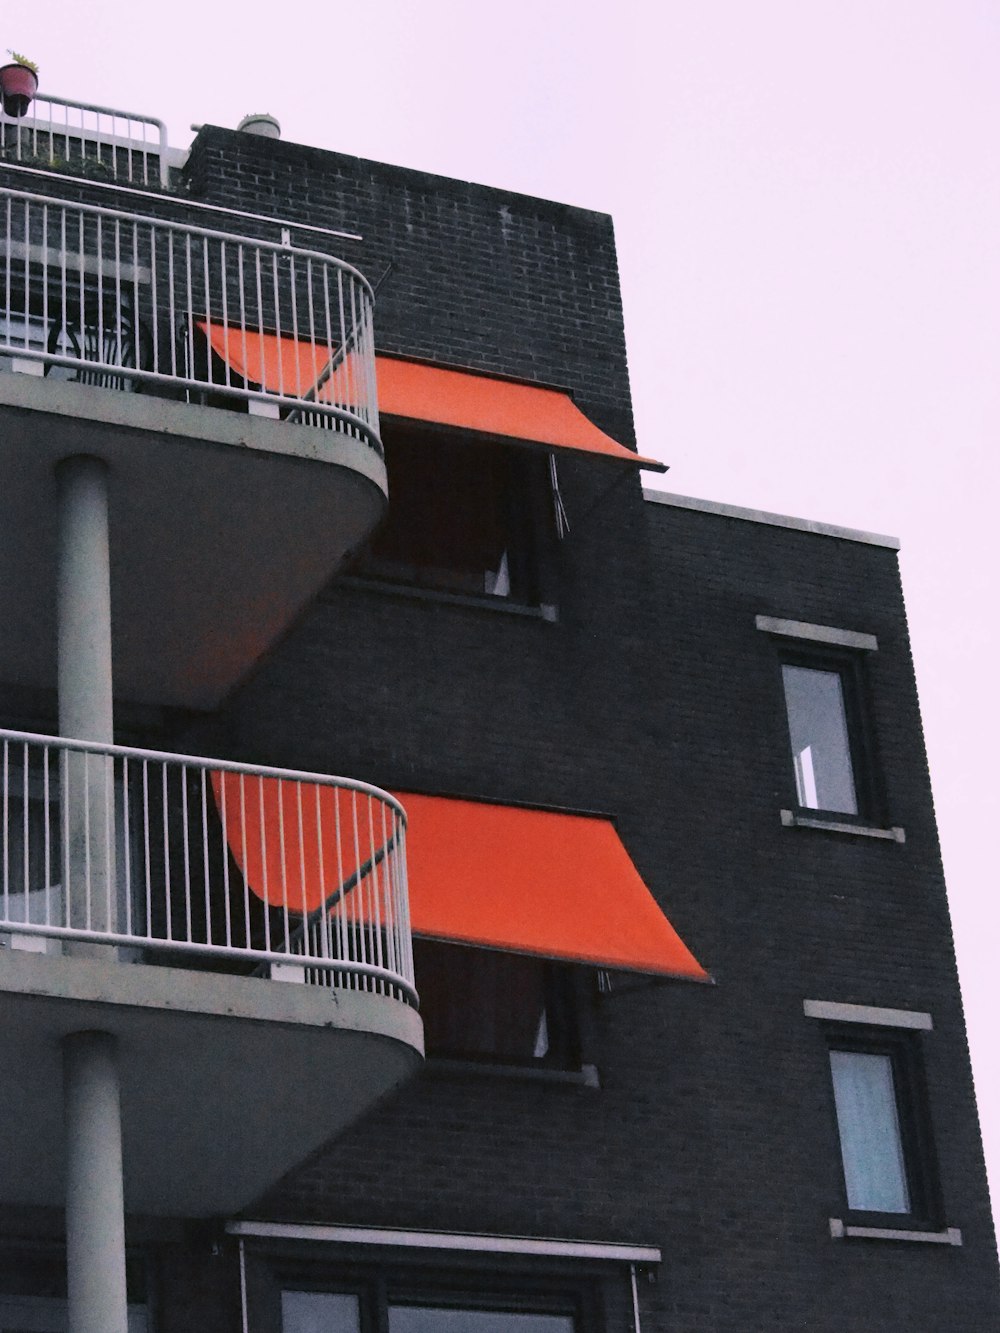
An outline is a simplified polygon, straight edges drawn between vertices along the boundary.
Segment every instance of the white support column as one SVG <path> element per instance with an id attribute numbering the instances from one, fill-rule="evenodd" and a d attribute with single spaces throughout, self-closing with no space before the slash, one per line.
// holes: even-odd
<path id="1" fill-rule="evenodd" d="M 64 1037 L 63 1046 L 67 1176 L 66 1209 L 69 1333 L 127 1333 L 127 1306 L 120 1100 L 115 1037 L 105 1032 L 83 1031 Z"/>
<path id="2" fill-rule="evenodd" d="M 81 455 L 63 459 L 56 467 L 59 507 L 58 605 L 58 697 L 60 734 L 77 739 L 105 742 L 113 741 L 113 704 L 111 638 L 110 568 L 107 465 L 97 458 Z"/>
<path id="3" fill-rule="evenodd" d="M 63 1038 L 63 1056 L 66 1148 L 66 1234 L 70 1333 L 127 1333 L 127 1309 L 121 1113 L 115 1037 L 105 1032 L 81 1031 Z M 107 467 L 100 459 L 82 455 L 63 459 L 56 467 L 58 502 L 58 697 L 60 733 L 67 738 L 111 743 L 113 734 L 109 519 Z M 110 760 L 100 755 L 69 754 L 62 767 L 61 783 L 67 818 L 69 881 L 65 885 L 71 926 L 96 931 L 115 931 L 118 914 L 115 865 L 114 786 Z M 78 955 L 112 958 L 107 946 L 76 941 L 66 948 Z"/>
<path id="4" fill-rule="evenodd" d="M 56 467 L 58 498 L 58 701 L 60 734 L 68 738 L 111 743 L 113 739 L 113 702 L 108 491 L 107 465 L 97 458 L 82 455 L 65 458 Z M 69 835 L 69 883 L 64 886 L 70 913 L 70 924 L 82 930 L 114 931 L 118 915 L 114 848 L 114 783 L 109 761 L 100 756 L 67 753 L 61 772 Z M 106 946 L 75 943 L 68 948 L 75 954 L 92 955 Z"/>

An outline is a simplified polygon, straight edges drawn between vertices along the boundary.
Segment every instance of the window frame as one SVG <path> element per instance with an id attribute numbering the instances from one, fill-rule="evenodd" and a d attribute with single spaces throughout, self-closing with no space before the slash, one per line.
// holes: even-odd
<path id="1" fill-rule="evenodd" d="M 943 1202 L 931 1119 L 920 1032 L 912 1028 L 871 1026 L 849 1023 L 824 1023 L 824 1049 L 832 1139 L 835 1145 L 843 1219 L 848 1226 L 911 1231 L 938 1231 L 943 1225 Z M 905 1178 L 909 1197 L 909 1209 L 904 1212 L 887 1212 L 850 1207 L 843 1158 L 843 1143 L 837 1113 L 830 1053 L 836 1051 L 885 1056 L 889 1058 Z"/>
<path id="2" fill-rule="evenodd" d="M 526 448 L 489 437 L 470 437 L 460 430 L 424 424 L 386 420 L 383 424 L 382 434 L 389 488 L 389 506 L 381 527 L 357 555 L 350 569 L 350 575 L 373 585 L 383 585 L 427 595 L 466 600 L 507 609 L 537 610 L 551 605 L 551 554 L 556 538 L 550 483 L 544 457 Z M 454 578 L 447 578 L 448 565 L 438 566 L 378 553 L 379 542 L 393 524 L 393 456 L 411 448 L 429 460 L 431 468 L 446 468 L 448 457 L 474 460 L 494 471 L 500 469 L 505 473 L 503 494 L 497 502 L 497 517 L 509 536 L 503 551 L 510 591 L 503 593 L 471 587 L 466 571 L 454 570 Z"/>
<path id="3" fill-rule="evenodd" d="M 854 648 L 782 638 L 778 646 L 779 684 L 784 724 L 787 781 L 791 807 L 798 816 L 836 822 L 883 826 L 886 821 L 886 806 L 878 761 L 873 711 L 867 672 L 863 654 Z M 792 723 L 783 672 L 785 666 L 828 672 L 839 679 L 842 697 L 849 759 L 857 808 L 855 812 L 839 811 L 823 806 L 807 806 L 800 803 L 792 742 Z"/>
<path id="4" fill-rule="evenodd" d="M 420 989 L 420 954 L 425 951 L 446 963 L 451 951 L 462 951 L 456 961 L 474 970 L 479 956 L 489 963 L 509 957 L 539 968 L 547 1030 L 548 1049 L 545 1054 L 520 1057 L 509 1051 L 490 1051 L 459 1047 L 435 1046 L 432 1024 L 427 1023 L 428 1005 L 434 1003 L 425 986 L 422 997 L 426 1039 L 427 1026 L 432 1027 L 426 1053 L 429 1060 L 492 1068 L 552 1071 L 562 1073 L 579 1073 L 583 1066 L 581 1020 L 583 980 L 579 968 L 568 962 L 529 955 L 510 954 L 453 941 L 428 940 L 414 938 L 415 982 Z M 460 981 L 455 986 L 445 988 L 463 1010 L 469 1007 L 468 988 Z"/>
<path id="5" fill-rule="evenodd" d="M 536 1314 L 569 1317 L 573 1322 L 573 1333 L 607 1333 L 608 1321 L 607 1283 L 628 1283 L 627 1271 L 599 1261 L 582 1266 L 579 1260 L 531 1260 L 511 1255 L 456 1253 L 445 1256 L 435 1252 L 405 1254 L 395 1250 L 378 1256 L 360 1246 L 337 1247 L 337 1252 L 308 1258 L 299 1246 L 292 1250 L 271 1245 L 268 1252 L 248 1251 L 250 1290 L 261 1327 L 269 1333 L 284 1333 L 281 1311 L 283 1293 L 288 1290 L 353 1295 L 358 1298 L 361 1333 L 389 1333 L 389 1311 L 393 1306 L 417 1306 L 516 1314 Z M 624 1309 L 626 1292 L 620 1292 L 619 1302 Z"/>

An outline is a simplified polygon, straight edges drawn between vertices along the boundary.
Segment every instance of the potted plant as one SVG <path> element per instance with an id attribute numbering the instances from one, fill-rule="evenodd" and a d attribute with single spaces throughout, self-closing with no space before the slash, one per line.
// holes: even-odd
<path id="1" fill-rule="evenodd" d="M 19 118 L 25 115 L 37 89 L 38 83 L 37 71 L 38 67 L 36 63 L 13 51 L 7 51 L 13 58 L 12 62 L 0 67 L 0 95 L 4 112 L 11 117 Z"/>

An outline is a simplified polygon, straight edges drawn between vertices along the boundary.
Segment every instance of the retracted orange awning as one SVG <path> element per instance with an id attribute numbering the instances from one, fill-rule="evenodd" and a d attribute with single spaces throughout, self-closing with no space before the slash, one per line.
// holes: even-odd
<path id="1" fill-rule="evenodd" d="M 396 794 L 408 812 L 407 857 L 412 933 L 423 937 L 699 981 L 708 977 L 662 912 L 639 875 L 611 822 L 600 818 L 402 792 Z M 300 802 L 290 787 L 265 778 L 252 801 L 240 802 L 237 784 L 223 785 L 213 776 L 216 801 L 224 811 L 229 847 L 255 895 L 277 907 L 286 901 L 308 914 L 339 898 L 339 885 L 357 883 L 357 867 L 341 854 L 335 869 L 338 817 L 347 828 L 349 794 L 322 787 L 319 800 Z M 266 866 L 258 849 L 268 847 Z"/>
<path id="2" fill-rule="evenodd" d="M 603 432 L 583 414 L 566 391 L 381 354 L 375 358 L 379 408 L 381 415 L 452 427 L 465 431 L 604 457 L 663 472 L 665 464 L 639 456 Z M 200 320 L 199 325 L 215 352 L 243 379 L 269 390 L 303 397 L 325 373 L 329 358 L 326 350 L 292 338 Z M 322 402 L 325 397 L 322 386 L 315 395 Z"/>

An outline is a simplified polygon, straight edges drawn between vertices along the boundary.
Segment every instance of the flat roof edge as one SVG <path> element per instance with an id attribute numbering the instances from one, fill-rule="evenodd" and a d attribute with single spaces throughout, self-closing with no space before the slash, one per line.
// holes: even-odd
<path id="1" fill-rule="evenodd" d="M 791 516 L 772 513 L 713 501 L 643 488 L 643 496 L 646 501 L 667 506 L 698 511 L 750 522 L 802 531 L 896 550 L 900 550 L 900 540 L 896 537 Z"/>

